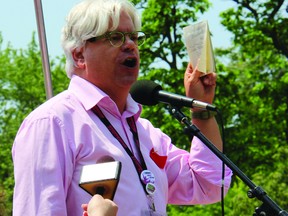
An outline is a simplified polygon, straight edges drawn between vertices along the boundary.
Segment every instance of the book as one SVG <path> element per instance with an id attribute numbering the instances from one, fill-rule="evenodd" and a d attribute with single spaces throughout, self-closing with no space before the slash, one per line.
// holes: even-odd
<path id="1" fill-rule="evenodd" d="M 212 44 L 208 23 L 207 19 L 203 21 L 197 22 L 183 28 L 184 38 L 185 45 L 189 56 L 190 62 L 191 63 L 193 68 L 197 67 L 198 71 L 199 71 L 205 75 L 212 72 L 216 72 L 215 62 Z"/>

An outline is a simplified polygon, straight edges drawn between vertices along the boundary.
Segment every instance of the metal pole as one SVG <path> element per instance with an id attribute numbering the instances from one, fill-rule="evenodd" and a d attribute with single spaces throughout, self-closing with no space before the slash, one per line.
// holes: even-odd
<path id="1" fill-rule="evenodd" d="M 53 97 L 52 85 L 50 69 L 50 65 L 48 53 L 46 37 L 44 21 L 42 6 L 41 0 L 34 0 L 35 11 L 36 15 L 37 22 L 38 34 L 41 52 L 43 69 L 44 75 L 44 81 L 45 85 L 46 97 L 47 100 Z"/>

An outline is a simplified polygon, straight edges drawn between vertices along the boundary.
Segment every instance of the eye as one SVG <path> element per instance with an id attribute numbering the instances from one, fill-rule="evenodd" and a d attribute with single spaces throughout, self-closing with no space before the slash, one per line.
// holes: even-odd
<path id="1" fill-rule="evenodd" d="M 130 38 L 132 41 L 137 42 L 138 40 L 138 34 L 136 31 L 135 33 L 131 33 Z"/>
<path id="2" fill-rule="evenodd" d="M 122 34 L 118 32 L 113 32 L 115 33 L 111 33 L 109 37 L 109 40 L 112 42 L 119 42 L 123 40 L 123 35 Z"/>
<path id="3" fill-rule="evenodd" d="M 145 42 L 146 38 L 146 36 L 144 32 L 135 32 L 135 38 L 136 36 L 135 44 L 136 42 L 138 46 L 140 46 Z"/>

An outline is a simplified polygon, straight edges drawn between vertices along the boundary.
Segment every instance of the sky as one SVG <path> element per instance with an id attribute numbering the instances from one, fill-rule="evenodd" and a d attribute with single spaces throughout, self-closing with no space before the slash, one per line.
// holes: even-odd
<path id="1" fill-rule="evenodd" d="M 16 49 L 21 48 L 25 49 L 31 41 L 33 30 L 36 34 L 36 39 L 38 42 L 37 18 L 36 20 L 34 1 L 32 0 L 20 0 L 16 1 L 4 0 L 0 0 L 0 29 L 4 42 L 4 47 L 2 44 L 2 49 L 6 48 L 8 42 Z M 74 5 L 81 0 L 41 0 L 42 5 L 45 25 L 46 37 L 49 57 L 51 58 L 62 55 L 63 53 L 60 42 L 60 35 L 62 26 L 64 25 L 65 19 L 69 11 Z M 211 0 L 213 5 L 206 14 L 199 16 L 199 21 L 203 20 L 207 20 L 211 31 L 213 35 L 212 42 L 213 47 L 228 47 L 231 41 L 231 35 L 220 23 L 219 13 L 236 5 L 230 0 Z"/>

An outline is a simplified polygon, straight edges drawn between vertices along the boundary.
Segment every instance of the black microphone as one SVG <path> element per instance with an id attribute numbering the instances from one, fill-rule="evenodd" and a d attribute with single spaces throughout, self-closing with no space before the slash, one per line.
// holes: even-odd
<path id="1" fill-rule="evenodd" d="M 162 87 L 158 84 L 150 80 L 138 80 L 137 82 L 133 84 L 131 88 L 130 93 L 133 99 L 137 102 L 144 105 L 148 105 L 150 106 L 155 105 L 160 102 L 169 104 L 173 106 L 181 107 L 198 108 L 212 111 L 216 111 L 217 109 L 216 107 L 208 103 L 207 103 L 183 96 L 168 92 L 162 90 Z"/>

